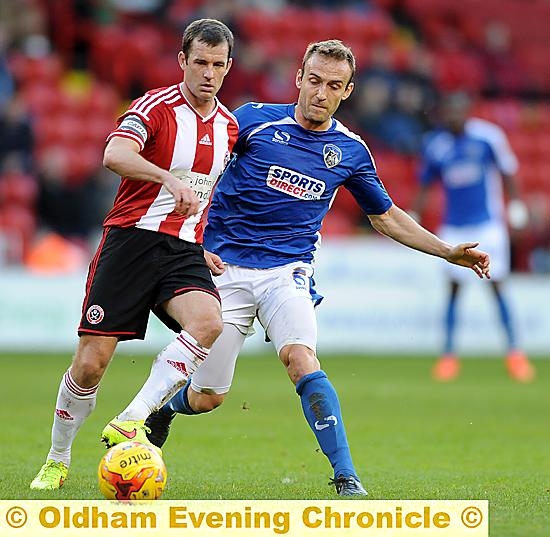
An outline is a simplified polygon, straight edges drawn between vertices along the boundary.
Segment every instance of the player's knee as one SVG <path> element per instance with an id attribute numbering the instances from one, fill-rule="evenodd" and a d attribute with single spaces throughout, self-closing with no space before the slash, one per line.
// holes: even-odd
<path id="1" fill-rule="evenodd" d="M 224 325 L 223 321 L 221 317 L 216 317 L 218 318 L 213 319 L 210 324 L 210 335 L 213 339 L 212 343 L 220 336 L 223 330 L 224 326 Z"/>
<path id="2" fill-rule="evenodd" d="M 102 362 L 92 357 L 87 356 L 79 359 L 75 359 L 71 367 L 71 375 L 75 383 L 82 388 L 88 388 L 97 385 L 101 379 L 105 371 L 106 367 Z"/>
<path id="3" fill-rule="evenodd" d="M 188 327 L 188 332 L 196 339 L 198 343 L 207 348 L 210 348 L 217 338 L 219 337 L 223 330 L 223 322 L 221 318 L 222 317 L 215 316 L 197 320 Z"/>
<path id="4" fill-rule="evenodd" d="M 101 379 L 111 359 L 116 344 L 111 341 L 103 341 L 104 338 L 93 338 L 82 336 L 76 355 L 71 366 L 71 375 L 73 379 L 80 387 L 85 388 L 97 385 Z M 115 338 L 108 338 L 109 340 Z"/>
<path id="5" fill-rule="evenodd" d="M 320 369 L 320 364 L 316 356 L 315 352 L 311 349 L 302 345 L 291 345 L 283 347 L 280 353 L 280 358 L 287 369 L 287 372 L 294 385 L 304 376 Z"/>
<path id="6" fill-rule="evenodd" d="M 209 412 L 215 409 L 220 406 L 223 402 L 226 394 L 204 394 L 200 393 L 195 395 L 190 402 L 192 407 L 195 412 L 200 413 L 204 413 Z"/>

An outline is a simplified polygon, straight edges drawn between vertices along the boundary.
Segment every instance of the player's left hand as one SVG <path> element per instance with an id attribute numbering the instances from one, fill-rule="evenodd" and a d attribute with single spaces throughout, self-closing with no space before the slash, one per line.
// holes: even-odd
<path id="1" fill-rule="evenodd" d="M 488 254 L 480 250 L 475 249 L 479 243 L 462 243 L 452 247 L 445 259 L 449 262 L 458 265 L 470 268 L 481 278 L 485 278 L 490 279 L 490 259 Z"/>
<path id="2" fill-rule="evenodd" d="M 223 262 L 219 256 L 211 252 L 204 250 L 204 257 L 207 265 L 210 270 L 214 276 L 219 276 L 225 272 L 225 267 Z"/>

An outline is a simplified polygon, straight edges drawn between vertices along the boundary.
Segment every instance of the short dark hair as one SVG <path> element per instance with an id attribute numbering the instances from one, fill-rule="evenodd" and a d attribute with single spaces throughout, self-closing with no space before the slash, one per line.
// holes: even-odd
<path id="1" fill-rule="evenodd" d="M 182 43 L 182 51 L 186 57 L 188 57 L 194 40 L 196 39 L 210 46 L 217 46 L 225 41 L 228 45 L 228 60 L 231 56 L 234 43 L 234 38 L 230 29 L 223 23 L 215 19 L 200 19 L 194 21 L 187 26 L 183 34 Z"/>
<path id="2" fill-rule="evenodd" d="M 348 85 L 352 80 L 355 74 L 356 68 L 356 63 L 354 55 L 351 49 L 339 40 L 333 39 L 319 42 L 310 43 L 305 52 L 302 63 L 302 73 L 304 72 L 306 62 L 315 54 L 320 54 L 324 56 L 338 60 L 343 60 L 347 61 L 351 69 L 351 76 Z"/>

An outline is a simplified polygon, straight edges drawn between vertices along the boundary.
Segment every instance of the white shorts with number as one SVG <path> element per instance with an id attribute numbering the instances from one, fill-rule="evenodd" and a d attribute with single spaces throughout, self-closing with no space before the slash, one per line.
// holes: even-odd
<path id="1" fill-rule="evenodd" d="M 497 222 L 483 223 L 485 224 L 466 226 L 452 226 L 446 225 L 441 228 L 439 235 L 441 239 L 453 245 L 465 242 L 479 242 L 478 248 L 488 253 L 490 257 L 490 269 L 491 279 L 495 281 L 500 281 L 506 278 L 510 272 L 510 251 L 508 231 L 504 224 Z M 464 282 L 473 276 L 470 270 L 456 265 L 445 263 L 447 272 L 452 280 L 459 282 Z"/>
<path id="2" fill-rule="evenodd" d="M 214 279 L 221 297 L 224 326 L 223 332 L 214 344 L 207 359 L 200 366 L 192 377 L 192 388 L 197 392 L 225 394 L 229 389 L 232 381 L 236 360 L 246 337 L 252 330 L 252 326 L 256 317 L 264 328 L 267 336 L 273 343 L 278 354 L 284 346 L 291 344 L 301 344 L 315 351 L 317 340 L 317 327 L 314 307 L 320 297 L 313 292 L 312 286 L 313 267 L 308 263 L 297 262 L 269 269 L 252 269 L 227 264 L 224 274 Z"/>

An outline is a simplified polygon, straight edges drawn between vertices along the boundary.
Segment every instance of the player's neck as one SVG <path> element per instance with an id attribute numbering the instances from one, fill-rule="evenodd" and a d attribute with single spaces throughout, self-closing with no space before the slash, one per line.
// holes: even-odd
<path id="1" fill-rule="evenodd" d="M 185 83 L 186 82 L 182 82 L 180 86 L 182 92 L 189 105 L 194 109 L 196 113 L 203 117 L 210 115 L 215 108 L 217 103 L 215 98 L 206 101 L 198 99 L 189 89 Z"/>

